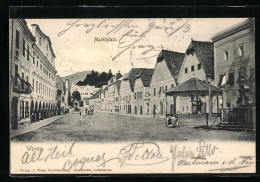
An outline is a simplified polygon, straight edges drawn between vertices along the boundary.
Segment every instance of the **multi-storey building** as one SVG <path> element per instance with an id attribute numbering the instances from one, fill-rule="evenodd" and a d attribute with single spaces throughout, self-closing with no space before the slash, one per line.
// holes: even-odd
<path id="1" fill-rule="evenodd" d="M 50 113 L 54 109 L 56 113 L 56 78 L 55 76 L 57 72 L 55 69 L 54 61 L 56 57 L 52 48 L 52 45 L 49 37 L 43 33 L 38 25 L 34 24 L 32 26 L 32 33 L 35 38 L 35 42 L 33 45 L 33 59 L 31 67 L 32 67 L 32 79 L 31 81 L 34 89 L 33 94 L 32 107 L 35 107 L 35 111 L 36 121 L 38 118 L 43 119 L 55 113 Z"/>
<path id="2" fill-rule="evenodd" d="M 111 78 L 108 82 L 108 111 L 114 112 L 118 112 L 119 108 L 119 104 L 118 106 L 119 100 L 119 80 L 122 76 L 123 75 L 119 72 Z"/>
<path id="3" fill-rule="evenodd" d="M 100 111 L 102 107 L 102 103 L 101 96 L 103 90 L 101 87 L 98 91 L 97 89 L 97 92 L 92 95 L 89 99 L 89 105 L 93 107 L 91 108 L 94 108 L 94 110 L 98 110 Z"/>
<path id="4" fill-rule="evenodd" d="M 104 85 L 100 88 L 102 88 L 102 90 L 100 94 L 101 106 L 101 111 L 106 111 L 107 109 L 107 96 L 106 98 L 107 94 L 107 85 Z"/>
<path id="5" fill-rule="evenodd" d="M 35 41 L 35 37 L 34 37 L 29 29 L 25 20 L 21 19 L 13 19 L 9 21 L 9 64 L 10 86 L 9 84 L 10 92 L 10 100 L 11 106 L 10 110 L 11 118 L 10 117 L 11 123 L 11 128 L 14 129 L 23 125 L 30 123 L 30 109 L 29 109 L 31 102 L 31 94 L 33 90 L 33 86 L 30 81 L 32 73 L 31 69 L 31 65 L 33 60 L 32 55 L 32 46 Z"/>
<path id="6" fill-rule="evenodd" d="M 151 114 L 156 110 L 161 114 L 159 115 L 164 115 L 166 112 L 166 106 L 167 108 L 167 112 L 169 112 L 173 113 L 173 111 L 174 105 L 173 107 L 174 102 L 172 97 L 167 99 L 167 103 L 166 100 L 165 91 L 176 86 L 178 74 L 184 57 L 184 53 L 182 53 L 166 50 L 162 50 L 158 57 L 157 56 L 157 61 L 154 70 L 150 85 L 151 93 L 151 102 L 152 110 Z"/>
<path id="7" fill-rule="evenodd" d="M 143 68 L 132 68 L 128 73 L 124 75 L 122 79 L 120 88 L 121 98 L 121 112 L 124 113 L 133 113 L 134 109 L 134 84 L 136 76 L 140 73 Z"/>
<path id="8" fill-rule="evenodd" d="M 67 105 L 66 101 L 65 103 L 66 86 L 66 81 L 65 83 L 59 75 L 56 75 L 56 88 L 57 86 L 56 100 L 58 109 L 58 113 L 60 114 L 63 113 Z"/>
<path id="9" fill-rule="evenodd" d="M 223 90 L 223 102 L 221 103 L 224 108 L 243 106 L 255 106 L 255 27 L 255 19 L 248 19 L 244 21 L 228 28 L 214 35 L 212 39 L 214 43 L 215 71 L 215 86 L 221 87 Z"/>
<path id="10" fill-rule="evenodd" d="M 134 86 L 134 113 L 142 115 L 142 114 L 147 115 L 151 114 L 150 95 L 151 97 L 150 88 L 150 84 L 154 69 L 142 69 L 140 73 L 136 76 Z"/>
<path id="11" fill-rule="evenodd" d="M 55 115 L 56 107 L 55 95 L 56 91 L 56 78 L 55 76 L 56 72 L 54 64 L 55 55 L 52 49 L 51 42 L 48 36 L 45 35 L 40 29 L 38 25 L 32 25 L 32 32 L 28 29 L 27 22 L 23 19 L 11 19 L 9 26 L 9 38 L 10 42 L 9 47 L 10 76 L 11 80 L 10 85 L 11 121 L 11 128 L 14 129 L 23 125 L 27 125 L 29 123 Z"/>
<path id="12" fill-rule="evenodd" d="M 213 43 L 211 42 L 206 42 L 191 40 L 191 42 L 187 50 L 186 51 L 185 56 L 180 69 L 178 78 L 177 80 L 179 84 L 180 84 L 192 78 L 196 78 L 203 81 L 206 81 L 206 75 L 212 75 L 212 79 L 214 79 L 214 52 Z M 191 100 L 190 96 L 178 96 L 176 100 L 176 113 L 189 114 L 191 114 L 197 112 L 195 105 L 191 101 Z M 198 93 L 198 98 L 202 98 L 201 99 L 203 103 L 202 108 L 201 110 L 203 114 L 209 111 L 208 102 L 208 94 L 202 94 Z M 212 104 L 213 108 L 212 112 L 218 112 L 216 111 L 217 107 L 217 98 L 213 97 L 212 101 L 214 102 Z M 213 83 L 215 81 L 212 81 L 212 85 Z"/>
<path id="13" fill-rule="evenodd" d="M 78 91 L 80 94 L 82 99 L 83 98 L 90 98 L 99 88 L 94 87 L 96 86 L 85 85 L 87 86 L 80 86 L 72 84 L 71 87 L 71 92 L 73 93 L 74 91 Z"/>

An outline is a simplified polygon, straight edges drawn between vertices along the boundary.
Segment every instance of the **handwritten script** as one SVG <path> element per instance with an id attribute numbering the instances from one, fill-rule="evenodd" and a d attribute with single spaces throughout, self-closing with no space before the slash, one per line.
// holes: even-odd
<path id="1" fill-rule="evenodd" d="M 186 20 L 181 18 L 177 18 L 169 21 L 165 20 L 162 25 L 155 21 L 154 20 L 148 21 L 146 28 L 140 28 L 140 26 L 136 24 L 134 19 L 124 19 L 119 21 L 115 23 L 115 21 L 111 20 L 100 20 L 100 22 L 94 23 L 84 23 L 83 20 L 77 19 L 79 20 L 73 20 L 66 23 L 66 28 L 58 33 L 59 37 L 67 33 L 67 32 L 80 27 L 84 27 L 86 35 L 88 34 L 96 29 L 102 29 L 107 36 L 112 35 L 118 35 L 119 37 L 117 48 L 120 49 L 118 53 L 112 57 L 112 61 L 116 59 L 125 52 L 129 50 L 137 50 L 135 49 L 142 50 L 140 54 L 142 59 L 150 58 L 153 57 L 158 56 L 158 51 L 154 45 L 148 44 L 143 44 L 142 41 L 145 37 L 147 41 L 148 35 L 153 31 L 160 31 L 164 34 L 165 34 L 169 37 L 180 31 L 184 33 L 188 32 L 190 29 L 190 23 Z"/>
<path id="2" fill-rule="evenodd" d="M 212 157 L 219 154 L 223 155 L 219 147 L 201 140 L 196 147 L 183 144 L 175 144 L 170 146 L 168 151 L 166 146 L 163 151 L 158 144 L 154 142 L 150 142 L 142 141 L 134 142 L 123 147 L 113 154 L 111 156 L 111 152 L 104 150 L 100 153 L 89 153 L 87 148 L 81 152 L 81 155 L 77 155 L 78 149 L 75 149 L 75 142 L 68 146 L 54 146 L 47 148 L 40 147 L 26 146 L 26 152 L 23 153 L 21 161 L 23 165 L 40 162 L 46 163 L 53 160 L 62 161 L 62 166 L 60 170 L 64 171 L 77 170 L 75 171 L 87 170 L 95 167 L 102 170 L 103 169 L 117 165 L 122 168 L 122 167 L 133 166 L 133 167 L 158 165 L 164 163 L 164 165 L 171 167 L 171 171 L 174 172 L 176 167 L 181 168 L 181 167 L 204 166 L 209 166 L 208 171 L 217 171 L 221 172 L 226 171 L 234 171 L 243 168 L 250 167 L 256 163 L 253 161 L 254 156 L 235 156 L 228 159 L 222 159 L 218 157 Z M 25 168 L 23 171 L 27 171 Z M 218 166 L 215 168 L 211 167 Z"/>

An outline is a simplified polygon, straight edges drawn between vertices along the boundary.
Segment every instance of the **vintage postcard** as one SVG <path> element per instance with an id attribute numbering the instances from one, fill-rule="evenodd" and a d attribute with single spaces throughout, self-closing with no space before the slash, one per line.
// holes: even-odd
<path id="1" fill-rule="evenodd" d="M 255 71 L 255 18 L 121 18 L 103 19 L 9 19 L 9 55 L 10 147 L 10 175 L 22 174 L 27 175 L 34 174 L 171 174 L 194 173 L 256 173 Z"/>

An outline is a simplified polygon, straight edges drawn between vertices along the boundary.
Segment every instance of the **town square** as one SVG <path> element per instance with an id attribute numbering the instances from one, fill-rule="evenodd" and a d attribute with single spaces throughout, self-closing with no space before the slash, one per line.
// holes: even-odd
<path id="1" fill-rule="evenodd" d="M 66 142 L 70 141 L 85 142 L 107 142 L 130 141 L 197 141 L 202 139 L 222 141 L 255 141 L 255 27 L 255 22 L 254 18 L 228 19 L 177 19 L 118 19 L 114 20 L 102 19 L 55 20 L 9 19 L 9 70 L 10 80 L 9 84 L 10 116 L 10 136 L 11 142 Z"/>

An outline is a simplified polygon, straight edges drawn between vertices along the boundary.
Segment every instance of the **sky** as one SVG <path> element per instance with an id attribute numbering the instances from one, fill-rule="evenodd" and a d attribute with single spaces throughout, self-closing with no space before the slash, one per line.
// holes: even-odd
<path id="1" fill-rule="evenodd" d="M 154 68 L 156 61 L 158 55 L 162 49 L 185 53 L 192 39 L 200 41 L 210 41 L 215 34 L 235 24 L 245 20 L 245 18 L 187 18 L 183 19 L 167 18 L 160 18 L 156 19 L 26 19 L 29 28 L 31 28 L 31 24 L 38 24 L 43 33 L 49 36 L 54 52 L 56 56 L 55 61 L 55 66 L 58 75 L 63 77 L 80 71 L 95 70 L 100 72 L 104 71 L 108 72 L 110 68 L 114 74 L 119 71 L 124 74 L 128 72 L 131 68 Z"/>

